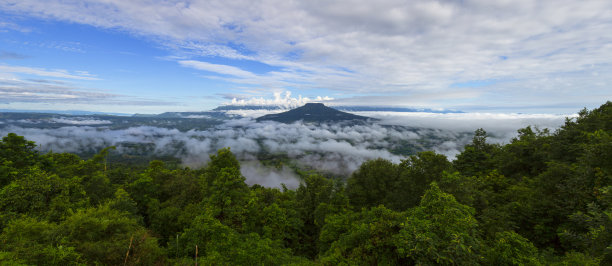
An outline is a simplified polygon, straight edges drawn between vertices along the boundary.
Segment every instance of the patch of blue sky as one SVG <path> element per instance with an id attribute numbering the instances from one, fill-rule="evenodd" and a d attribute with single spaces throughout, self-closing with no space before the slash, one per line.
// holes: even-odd
<path id="1" fill-rule="evenodd" d="M 104 75 L 110 71 L 116 70 L 152 68 L 150 61 L 156 56 L 164 55 L 162 51 L 153 47 L 144 40 L 135 38 L 124 32 L 104 30 L 95 27 L 71 23 L 42 21 L 34 19 L 19 22 L 32 30 L 31 32 L 8 31 L 3 34 L 2 45 L 2 50 L 6 50 L 27 56 L 26 60 L 19 61 L 18 64 L 33 67 L 43 67 L 49 69 L 59 69 L 87 71 L 95 75 Z"/>
<path id="2" fill-rule="evenodd" d="M 248 48 L 243 44 L 238 43 L 234 42 L 226 42 L 228 43 L 219 44 L 225 46 L 226 46 L 231 49 L 232 49 L 241 55 L 248 56 L 255 56 L 257 55 L 256 51 L 252 50 Z"/>
<path id="3" fill-rule="evenodd" d="M 31 18 L 27 19 L 20 18 L 18 23 L 33 30 L 29 32 L 9 31 L 3 34 L 4 40 L 11 39 L 22 40 L 31 44 L 37 44 L 42 48 L 55 48 L 51 45 L 44 44 L 60 43 L 75 44 L 81 47 L 79 52 L 108 52 L 117 53 L 121 52 L 136 53 L 146 55 L 157 53 L 157 49 L 144 39 L 139 38 L 135 38 L 130 34 L 123 31 L 103 29 L 96 27 L 87 25 L 57 21 L 45 21 Z M 64 51 L 71 51 L 71 49 L 64 49 Z"/>
<path id="4" fill-rule="evenodd" d="M 18 31 L 10 30 L 3 32 L 0 41 L 0 51 L 23 55 L 21 59 L 3 61 L 11 65 L 45 69 L 50 70 L 61 69 L 73 74 L 83 70 L 99 80 L 67 80 L 81 88 L 100 90 L 119 95 L 126 94 L 152 98 L 169 97 L 196 97 L 225 91 L 236 86 L 237 84 L 217 77 L 233 78 L 219 73 L 178 67 L 176 62 L 168 58 L 174 51 L 145 36 L 135 35 L 126 31 L 52 20 L 43 20 L 32 18 L 16 17 L 0 12 L 3 17 L 31 30 L 27 31 Z M 228 58 L 220 56 L 197 56 L 189 59 L 221 65 L 233 66 L 260 76 L 275 71 L 283 71 L 282 67 L 274 66 L 254 60 Z M 227 43 L 227 47 L 242 55 L 255 57 L 255 52 L 248 50 L 243 44 Z M 23 73 L 19 76 L 28 79 L 60 79 L 40 77 Z"/>
<path id="5" fill-rule="evenodd" d="M 460 82 L 454 83 L 449 86 L 452 88 L 476 88 L 489 86 L 498 83 L 498 81 L 496 80 L 472 80 L 474 81 Z"/>
<path id="6" fill-rule="evenodd" d="M 226 23 L 221 26 L 226 29 L 234 32 L 235 33 L 239 33 L 243 32 L 243 27 L 235 23 Z"/>
<path id="7" fill-rule="evenodd" d="M 178 97 L 191 97 L 201 95 L 208 95 L 234 85 L 226 81 L 202 78 L 202 72 L 178 67 L 175 61 L 164 59 L 170 53 L 166 48 L 145 37 L 137 36 L 125 31 L 106 29 L 81 24 L 8 17 L 17 23 L 32 30 L 27 32 L 9 30 L 2 33 L 0 41 L 0 51 L 23 55 L 23 59 L 5 60 L 1 63 L 17 66 L 54 70 L 58 69 L 65 70 L 69 73 L 87 72 L 99 80 L 67 80 L 71 83 L 83 88 L 101 90 L 115 94 L 153 98 L 173 96 Z M 216 58 L 213 63 L 231 65 L 259 74 L 279 69 L 256 61 Z M 21 73 L 20 77 L 30 79 L 60 79 L 49 77 L 42 77 Z"/>
<path id="8" fill-rule="evenodd" d="M 356 71 L 349 69 L 351 68 L 345 67 L 335 67 L 334 69 L 340 72 L 339 74 L 344 76 L 345 75 L 347 76 L 352 75 L 357 73 Z"/>
<path id="9" fill-rule="evenodd" d="M 304 53 L 304 51 L 302 50 L 297 49 L 290 51 L 284 54 L 284 58 L 288 60 L 297 60 L 301 59 Z"/>

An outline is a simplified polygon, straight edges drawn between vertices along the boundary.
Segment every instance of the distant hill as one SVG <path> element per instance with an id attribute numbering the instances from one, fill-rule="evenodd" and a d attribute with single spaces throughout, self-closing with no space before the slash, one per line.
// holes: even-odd
<path id="1" fill-rule="evenodd" d="M 103 115 L 126 116 L 130 116 L 130 114 L 124 113 L 99 112 L 88 111 L 74 110 L 34 110 L 14 109 L 0 109 L 0 113 L 27 113 L 50 114 L 73 115 Z"/>
<path id="2" fill-rule="evenodd" d="M 212 111 L 223 111 L 242 110 L 274 110 L 289 109 L 282 106 L 274 105 L 225 105 L 214 108 Z"/>
<path id="3" fill-rule="evenodd" d="M 207 111 L 209 112 L 203 111 L 205 112 L 167 112 L 152 116 L 154 117 L 163 118 L 197 118 L 218 119 L 227 119 L 232 118 L 226 114 L 222 112 L 212 111 Z"/>
<path id="4" fill-rule="evenodd" d="M 443 110 L 437 110 L 425 108 L 416 108 L 394 107 L 389 107 L 367 106 L 334 106 L 335 109 L 343 111 L 352 112 L 415 112 L 438 113 L 464 113 L 463 111 L 453 110 L 441 109 Z"/>
<path id="5" fill-rule="evenodd" d="M 424 108 L 391 107 L 379 106 L 333 106 L 334 109 L 347 112 L 416 112 L 439 113 L 464 113 L 463 111 L 443 109 L 439 110 Z M 211 110 L 221 112 L 237 110 L 289 110 L 289 108 L 285 106 L 277 105 L 223 105 Z"/>
<path id="6" fill-rule="evenodd" d="M 353 120 L 363 120 L 374 119 L 362 116 L 360 116 L 344 112 L 328 107 L 321 103 L 308 103 L 303 106 L 284 112 L 276 114 L 270 114 L 257 118 L 257 122 L 269 120 L 285 123 L 290 123 L 301 120 L 305 122 L 333 122 Z"/>

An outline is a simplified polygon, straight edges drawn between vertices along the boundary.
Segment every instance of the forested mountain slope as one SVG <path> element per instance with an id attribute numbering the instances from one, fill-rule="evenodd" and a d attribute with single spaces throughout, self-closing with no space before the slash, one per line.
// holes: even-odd
<path id="1" fill-rule="evenodd" d="M 200 169 L 169 167 L 156 160 L 145 168 L 106 163 L 106 157 L 112 146 L 87 161 L 68 153 L 37 153 L 34 143 L 14 134 L 5 135 L 0 144 L 0 264 L 19 265 L 97 264 L 108 265 L 192 265 L 196 257 L 200 264 L 300 264 L 363 264 L 402 264 L 573 265 L 612 265 L 612 103 L 608 102 L 595 110 L 582 110 L 576 120 L 569 120 L 556 132 L 540 131 L 530 127 L 519 129 L 519 135 L 507 145 L 488 144 L 485 130 L 477 130 L 473 140 L 452 163 L 444 156 L 430 151 L 409 157 L 398 164 L 381 159 L 366 162 L 347 180 L 326 178 L 313 172 L 302 173 L 303 183 L 297 190 L 277 189 L 245 185 L 238 161 L 228 148 L 211 155 L 208 165 Z"/>

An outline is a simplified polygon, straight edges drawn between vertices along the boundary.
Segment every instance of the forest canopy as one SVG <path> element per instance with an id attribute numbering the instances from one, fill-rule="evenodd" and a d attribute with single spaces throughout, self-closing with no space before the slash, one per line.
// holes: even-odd
<path id="1" fill-rule="evenodd" d="M 485 130 L 477 129 L 472 140 L 453 161 L 430 150 L 407 157 L 399 163 L 378 159 L 365 162 L 347 179 L 325 176 L 312 171 L 300 173 L 302 181 L 298 189 L 274 188 L 246 184 L 237 159 L 228 148 L 219 150 L 205 167 L 193 169 L 152 160 L 146 168 L 106 161 L 112 146 L 85 160 L 72 153 L 37 152 L 35 143 L 13 133 L 4 136 L 0 142 L 0 264 L 23 265 L 93 264 L 112 265 L 192 265 L 196 260 L 202 264 L 282 264 L 363 265 L 382 264 L 429 265 L 433 264 L 542 265 L 612 265 L 612 102 L 607 102 L 597 109 L 580 111 L 576 119 L 567 119 L 564 125 L 554 132 L 530 127 L 519 129 L 516 137 L 506 144 L 490 144 Z"/>

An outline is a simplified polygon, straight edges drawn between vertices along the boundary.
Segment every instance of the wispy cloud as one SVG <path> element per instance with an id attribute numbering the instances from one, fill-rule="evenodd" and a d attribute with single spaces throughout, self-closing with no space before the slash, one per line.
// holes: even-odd
<path id="1" fill-rule="evenodd" d="M 107 99 L 112 99 L 118 97 L 118 95 L 89 90 L 84 90 L 68 83 L 60 83 L 44 80 L 25 81 L 13 79 L 6 79 L 0 78 L 0 103 L 35 102 L 44 102 L 48 103 L 57 102 L 71 103 L 80 102 L 89 102 L 94 103 L 101 100 Z"/>
<path id="2" fill-rule="evenodd" d="M 0 51 L 0 59 L 4 60 L 13 59 L 24 59 L 29 57 L 27 56 L 22 54 L 6 51 Z"/>
<path id="3" fill-rule="evenodd" d="M 4 21 L 0 20 L 0 32 L 12 31 L 16 31 L 24 33 L 28 33 L 32 31 L 31 29 L 27 27 L 21 26 L 12 22 Z"/>
<path id="4" fill-rule="evenodd" d="M 481 85 L 458 104 L 478 104 L 485 106 L 501 102 L 539 101 L 533 104 L 543 105 L 575 99 L 575 90 L 586 96 L 600 95 L 603 85 L 612 84 L 612 42 L 610 13 L 612 2 L 595 0 L 517 1 L 395 1 L 293 1 L 271 0 L 239 1 L 192 1 L 188 3 L 169 1 L 154 2 L 142 0 L 126 1 L 70 1 L 14 0 L 0 2 L 0 9 L 13 13 L 92 25 L 103 28 L 120 29 L 138 36 L 147 36 L 172 49 L 184 58 L 176 60 L 182 65 L 214 73 L 208 77 L 241 84 L 250 84 L 276 91 L 282 88 L 298 87 L 302 89 L 325 88 L 343 94 L 414 95 L 425 91 L 446 94 L 467 89 L 452 84 L 469 84 L 484 80 L 497 80 L 494 84 Z M 213 64 L 196 57 L 222 57 L 234 60 L 248 59 L 275 66 L 278 70 L 262 75 L 248 69 L 233 65 Z M 455 99 L 421 99 L 423 105 L 457 104 Z M 575 109 L 592 103 L 576 101 Z M 496 101 L 495 96 L 502 94 L 504 99 Z M 537 98 L 546 92 L 550 97 Z M 412 101 L 407 99 L 406 105 L 413 105 Z M 603 88 L 609 94 L 611 88 Z"/>
<path id="5" fill-rule="evenodd" d="M 123 94 L 112 93 L 105 91 L 83 87 L 77 84 L 60 80 L 46 79 L 30 79 L 22 80 L 16 77 L 2 77 L 0 74 L 0 104 L 14 104 L 18 103 L 43 104 L 62 104 L 62 108 L 68 108 L 66 104 L 75 105 L 103 106 L 116 105 L 127 106 L 131 105 L 136 106 L 163 106 L 176 105 L 176 102 L 169 100 L 155 100 Z"/>
<path id="6" fill-rule="evenodd" d="M 0 65 L 0 73 L 4 72 L 7 73 L 15 73 L 33 75 L 45 77 L 62 78 L 66 79 L 83 80 L 100 80 L 100 79 L 86 71 L 76 71 L 71 73 L 66 70 L 49 70 L 41 68 L 34 68 L 32 67 L 18 66 Z"/>
<path id="7" fill-rule="evenodd" d="M 183 61 L 178 61 L 180 65 L 193 68 L 200 70 L 212 72 L 225 75 L 228 75 L 240 78 L 254 78 L 257 76 L 250 72 L 240 69 L 241 68 L 231 66 L 218 64 L 214 64 L 206 62 L 191 60 L 181 60 Z"/>

